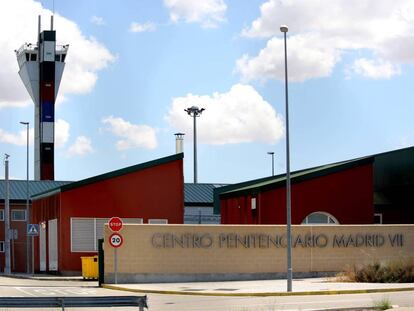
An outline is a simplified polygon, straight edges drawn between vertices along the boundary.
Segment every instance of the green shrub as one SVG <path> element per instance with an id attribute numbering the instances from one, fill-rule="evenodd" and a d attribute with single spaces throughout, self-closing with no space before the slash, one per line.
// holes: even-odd
<path id="1" fill-rule="evenodd" d="M 386 262 L 384 263 L 376 262 L 364 265 L 354 265 L 351 269 L 347 269 L 347 271 L 343 272 L 338 275 L 339 279 L 344 280 L 359 282 L 386 283 L 401 283 L 414 282 L 414 258 L 409 259 L 403 259 Z"/>
<path id="2" fill-rule="evenodd" d="M 374 303 L 373 307 L 378 310 L 385 310 L 392 309 L 392 305 L 389 299 L 388 298 L 384 298 L 379 301 L 374 302 Z"/>

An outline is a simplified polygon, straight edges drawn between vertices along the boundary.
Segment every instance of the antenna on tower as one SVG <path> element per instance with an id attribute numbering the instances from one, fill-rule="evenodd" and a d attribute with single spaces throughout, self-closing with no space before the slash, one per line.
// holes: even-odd
<path id="1" fill-rule="evenodd" d="M 41 26 L 41 15 L 38 15 L 38 39 L 37 46 L 39 47 L 40 40 Z"/>
<path id="2" fill-rule="evenodd" d="M 51 24 L 51 29 L 53 32 L 53 25 L 55 9 L 54 0 L 52 0 L 52 9 Z"/>

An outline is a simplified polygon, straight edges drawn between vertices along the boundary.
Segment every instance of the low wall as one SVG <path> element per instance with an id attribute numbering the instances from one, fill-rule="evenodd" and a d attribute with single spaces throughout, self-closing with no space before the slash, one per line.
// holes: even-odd
<path id="1" fill-rule="evenodd" d="M 286 277 L 286 226 L 224 225 L 143 225 L 125 225 L 120 233 L 123 238 L 123 243 L 117 250 L 117 283 L 148 282 L 167 282 L 190 281 L 257 279 Z M 414 225 L 334 225 L 316 226 L 298 225 L 292 227 L 292 266 L 294 275 L 312 275 L 321 273 L 342 271 L 348 265 L 360 264 L 375 261 L 382 261 L 414 256 Z M 115 252 L 108 242 L 109 237 L 112 233 L 106 225 L 105 230 L 105 283 L 114 283 L 114 266 Z"/>

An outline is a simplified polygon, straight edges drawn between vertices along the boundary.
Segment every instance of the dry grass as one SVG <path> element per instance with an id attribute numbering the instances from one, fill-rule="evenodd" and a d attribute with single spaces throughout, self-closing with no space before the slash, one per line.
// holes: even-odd
<path id="1" fill-rule="evenodd" d="M 414 257 L 409 259 L 405 259 L 395 260 L 383 263 L 378 262 L 362 265 L 355 265 L 338 274 L 336 277 L 338 281 L 359 282 L 384 283 L 403 283 L 414 282 Z"/>

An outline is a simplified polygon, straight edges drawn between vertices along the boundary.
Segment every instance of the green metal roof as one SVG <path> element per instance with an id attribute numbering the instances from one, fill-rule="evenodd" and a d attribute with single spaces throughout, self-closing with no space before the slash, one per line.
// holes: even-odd
<path id="1" fill-rule="evenodd" d="M 220 187 L 227 185 L 228 184 L 221 184 L 199 183 L 196 184 L 192 183 L 184 183 L 184 188 L 185 206 L 213 206 L 214 199 L 213 197 L 214 189 Z"/>
<path id="2" fill-rule="evenodd" d="M 201 184 L 185 183 L 184 186 L 185 206 L 213 206 L 213 191 L 215 188 L 223 186 L 228 184 L 207 184 L 205 183 Z M 59 191 L 60 188 L 74 182 L 68 181 L 37 181 L 29 180 L 29 189 L 30 197 L 35 196 L 46 196 Z M 26 180 L 10 180 L 10 201 L 26 201 Z M 0 202 L 4 202 L 5 194 L 5 180 L 0 180 Z"/>
<path id="3" fill-rule="evenodd" d="M 244 195 L 264 191 L 286 185 L 286 174 L 278 175 L 254 180 L 222 187 L 214 190 L 214 214 L 220 214 L 220 197 L 231 197 L 239 195 Z M 292 184 L 320 177 L 330 174 L 338 172 L 361 165 L 373 162 L 374 158 L 370 156 L 353 160 L 345 161 L 316 167 L 297 171 L 291 173 L 291 182 Z"/>
<path id="4" fill-rule="evenodd" d="M 76 188 L 94 183 L 108 179 L 120 176 L 138 171 L 160 165 L 164 164 L 178 160 L 182 160 L 184 157 L 184 153 L 180 153 L 150 161 L 135 165 L 124 168 L 99 175 L 78 181 L 66 184 L 37 194 L 31 197 L 33 199 L 37 199 L 49 196 L 58 192 L 62 192 Z"/>
<path id="5" fill-rule="evenodd" d="M 29 180 L 29 193 L 31 197 L 37 194 L 42 192 L 49 191 L 58 187 L 71 183 L 70 181 L 39 181 Z M 27 196 L 26 189 L 27 185 L 26 184 L 26 180 L 9 180 L 10 190 L 10 200 L 15 201 L 25 201 Z M 5 180 L 0 180 L 0 202 L 4 202 L 5 196 L 6 184 Z"/>

